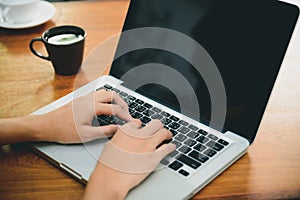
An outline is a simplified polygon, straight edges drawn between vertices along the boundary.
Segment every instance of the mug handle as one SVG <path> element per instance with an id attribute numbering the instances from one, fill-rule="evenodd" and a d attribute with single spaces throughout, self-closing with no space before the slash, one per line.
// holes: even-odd
<path id="1" fill-rule="evenodd" d="M 30 42 L 30 49 L 33 54 L 43 59 L 50 61 L 50 59 L 48 55 L 47 57 L 39 53 L 34 49 L 33 45 L 34 43 L 40 41 L 38 42 L 43 42 L 42 38 L 33 38 Z"/>

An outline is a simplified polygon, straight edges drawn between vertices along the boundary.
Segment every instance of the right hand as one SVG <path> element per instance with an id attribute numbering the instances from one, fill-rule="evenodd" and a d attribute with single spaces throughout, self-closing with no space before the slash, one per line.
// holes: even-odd
<path id="1" fill-rule="evenodd" d="M 143 170 L 143 163 L 140 161 L 145 161 L 153 164 L 152 170 L 146 171 L 127 172 L 123 169 L 124 163 L 116 164 L 116 166 L 111 166 L 106 163 L 118 163 L 121 157 L 114 155 L 101 155 L 98 163 L 89 181 L 85 194 L 85 199 L 123 199 L 129 191 L 143 181 L 155 168 L 164 157 L 176 149 L 175 145 L 171 143 L 158 146 L 164 141 L 172 138 L 172 133 L 169 131 L 163 128 L 163 124 L 158 120 L 154 120 L 146 126 L 142 128 L 138 124 L 133 121 L 121 126 L 109 142 L 118 149 L 125 152 L 124 155 L 121 151 L 121 156 L 133 154 L 134 155 L 142 155 L 140 160 L 138 160 L 139 156 L 135 157 L 136 161 L 133 163 L 125 163 L 126 166 L 131 166 L 136 168 L 136 165 L 140 165 Z M 109 146 L 105 146 L 102 154 L 111 152 L 105 150 Z M 121 161 L 126 161 L 126 157 L 122 157 Z M 149 160 L 145 160 L 144 154 L 146 155 Z M 111 161 L 107 162 L 110 157 Z M 132 161 L 132 158 L 128 159 Z"/>

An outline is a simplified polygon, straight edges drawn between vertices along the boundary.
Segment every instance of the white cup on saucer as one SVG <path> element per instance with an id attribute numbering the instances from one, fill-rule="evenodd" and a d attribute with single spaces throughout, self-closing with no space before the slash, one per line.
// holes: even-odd
<path id="1" fill-rule="evenodd" d="M 0 9 L 1 7 L 0 14 L 0 22 L 15 23 L 15 24 L 26 23 L 32 20 L 36 15 L 38 7 L 40 0 L 0 0 Z"/>

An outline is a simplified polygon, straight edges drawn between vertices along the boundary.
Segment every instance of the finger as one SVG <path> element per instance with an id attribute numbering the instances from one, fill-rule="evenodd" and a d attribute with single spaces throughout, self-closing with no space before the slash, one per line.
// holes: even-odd
<path id="1" fill-rule="evenodd" d="M 131 121 L 138 126 L 140 128 L 142 126 L 142 122 L 138 119 L 135 119 L 135 118 Z"/>
<path id="2" fill-rule="evenodd" d="M 130 115 L 128 110 L 124 110 L 123 108 L 118 105 L 112 104 L 96 104 L 95 107 L 96 111 L 96 115 L 102 115 L 100 114 L 111 115 L 115 115 L 121 119 L 127 121 L 132 121 L 133 119 L 131 115 Z"/>
<path id="3" fill-rule="evenodd" d="M 143 128 L 141 130 L 141 136 L 148 137 L 146 136 L 150 136 L 157 132 L 158 130 L 162 129 L 164 125 L 162 124 L 160 120 L 155 119 L 155 120 L 152 121 Z"/>
<path id="4" fill-rule="evenodd" d="M 139 128 L 141 127 L 141 123 L 134 122 L 136 121 L 140 121 L 135 119 L 133 120 L 132 121 L 125 124 L 121 126 L 120 127 L 121 130 L 128 135 L 130 135 L 137 136 L 138 134 L 136 133 Z"/>
<path id="5" fill-rule="evenodd" d="M 154 150 L 155 150 L 157 146 L 161 144 L 166 140 L 170 140 L 172 137 L 172 133 L 166 129 L 161 129 L 153 135 L 150 141 L 151 149 Z"/>
<path id="6" fill-rule="evenodd" d="M 109 91 L 108 91 L 104 89 L 100 89 L 102 90 L 95 91 L 93 94 L 96 101 L 97 102 L 106 102 L 109 100 L 107 100 L 109 96 Z"/>
<path id="7" fill-rule="evenodd" d="M 113 103 L 119 105 L 123 108 L 127 110 L 128 110 L 128 106 L 127 104 L 116 92 L 112 91 L 103 91 L 99 92 L 97 91 L 95 95 L 96 95 L 96 101 L 102 103 Z"/>
<path id="8" fill-rule="evenodd" d="M 113 136 L 114 134 L 117 130 L 117 125 L 106 125 L 108 126 L 94 127 L 89 126 L 84 129 L 84 132 L 80 133 L 80 137 L 82 141 L 82 142 L 86 142 L 101 138 L 105 138 Z"/>
<path id="9" fill-rule="evenodd" d="M 104 126 L 101 126 L 101 130 L 106 137 L 110 137 L 114 135 L 117 130 L 118 125 L 108 125 Z"/>
<path id="10" fill-rule="evenodd" d="M 176 145 L 172 143 L 168 143 L 170 144 L 164 144 L 158 148 L 155 152 L 155 154 L 154 159 L 156 163 L 158 163 L 165 157 L 172 152 L 176 150 Z"/>

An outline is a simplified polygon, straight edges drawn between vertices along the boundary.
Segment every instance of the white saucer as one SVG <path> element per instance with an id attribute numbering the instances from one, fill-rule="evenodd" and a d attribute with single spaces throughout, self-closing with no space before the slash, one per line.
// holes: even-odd
<path id="1" fill-rule="evenodd" d="M 44 23 L 51 19 L 54 15 L 56 10 L 54 6 L 50 3 L 45 1 L 41 1 L 39 5 L 39 10 L 35 18 L 25 23 L 4 22 L 0 22 L 0 27 L 4 28 L 13 29 L 21 29 L 33 27 Z"/>

